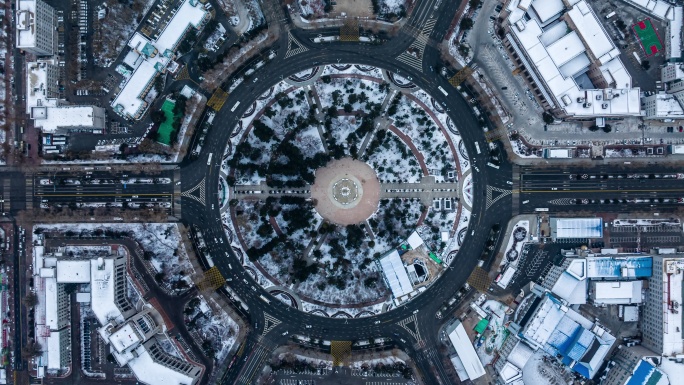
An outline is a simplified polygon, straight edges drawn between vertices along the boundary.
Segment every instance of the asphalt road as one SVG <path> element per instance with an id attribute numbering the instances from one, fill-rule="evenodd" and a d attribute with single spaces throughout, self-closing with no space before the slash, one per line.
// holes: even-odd
<path id="1" fill-rule="evenodd" d="M 256 71 L 250 78 L 259 80 L 242 83 L 230 94 L 207 135 L 202 152 L 195 160 L 182 162 L 180 171 L 182 191 L 188 192 L 198 186 L 198 199 L 181 196 L 183 221 L 200 229 L 213 255 L 215 263 L 231 287 L 248 307 L 253 328 L 244 343 L 244 353 L 222 379 L 225 384 L 249 384 L 256 378 L 276 346 L 284 344 L 295 334 L 330 340 L 344 341 L 388 337 L 415 359 L 421 377 L 429 384 L 451 384 L 438 352 L 439 340 L 438 331 L 444 321 L 436 318 L 436 311 L 461 288 L 475 266 L 492 225 L 505 223 L 514 215 L 550 205 L 550 200 L 606 197 L 625 194 L 630 200 L 640 196 L 653 196 L 656 202 L 648 202 L 668 210 L 670 204 L 657 199 L 684 195 L 684 181 L 652 177 L 646 183 L 630 178 L 597 179 L 590 176 L 611 172 L 629 173 L 624 166 L 599 167 L 589 172 L 585 168 L 551 169 L 517 168 L 505 161 L 497 168 L 487 167 L 488 153 L 476 154 L 475 143 L 486 146 L 484 134 L 469 105 L 446 79 L 431 69 L 440 66 L 439 53 L 434 47 L 444 34 L 460 1 L 429 0 L 420 2 L 397 37 L 381 45 L 361 43 L 312 43 L 313 32 L 292 30 L 292 34 L 307 51 L 288 56 L 286 23 L 282 21 L 282 33 L 277 57 Z M 238 257 L 230 247 L 221 224 L 217 202 L 219 169 L 223 153 L 238 119 L 256 98 L 282 79 L 312 66 L 337 63 L 354 63 L 381 67 L 408 77 L 446 107 L 461 133 L 473 166 L 473 212 L 466 239 L 455 262 L 434 285 L 406 305 L 376 316 L 358 319 L 333 319 L 311 315 L 289 307 L 267 294 L 242 268 Z M 81 184 L 59 182 L 70 178 L 71 174 L 42 172 L 30 176 L 32 192 L 26 191 L 26 174 L 16 171 L 0 173 L 0 189 L 9 191 L 12 212 L 26 208 L 20 203 L 29 192 L 35 203 L 70 203 L 135 199 L 147 204 L 152 199 L 171 199 L 176 181 L 151 185 L 129 184 L 123 189 L 121 183 L 101 184 L 84 183 L 89 179 L 123 179 L 123 175 L 115 170 L 90 174 L 83 170 L 76 173 Z M 415 41 L 415 35 L 429 20 L 434 20 L 435 26 L 429 38 L 419 67 L 395 59 Z M 589 202 L 586 209 L 604 208 L 627 211 L 628 205 Z M 577 211 L 577 203 L 553 205 L 556 210 Z M 41 184 L 40 179 L 54 179 L 53 183 Z M 243 102 L 233 111 L 229 111 L 238 101 Z M 439 91 L 439 86 L 448 91 L 448 96 Z M 168 172 L 150 178 L 169 176 Z"/>

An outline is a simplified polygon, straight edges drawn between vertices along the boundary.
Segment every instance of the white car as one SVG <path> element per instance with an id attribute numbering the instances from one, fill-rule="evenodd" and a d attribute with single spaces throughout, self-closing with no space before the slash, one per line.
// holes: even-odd
<path id="1" fill-rule="evenodd" d="M 307 329 L 311 329 L 312 327 L 312 325 L 306 325 L 305 328 Z"/>
<path id="2" fill-rule="evenodd" d="M 288 330 L 287 332 L 286 330 L 285 332 L 281 334 L 284 336 L 285 336 L 289 334 Z"/>
<path id="3" fill-rule="evenodd" d="M 377 320 L 373 323 L 377 325 L 378 323 L 379 325 L 381 321 L 379 320 Z"/>

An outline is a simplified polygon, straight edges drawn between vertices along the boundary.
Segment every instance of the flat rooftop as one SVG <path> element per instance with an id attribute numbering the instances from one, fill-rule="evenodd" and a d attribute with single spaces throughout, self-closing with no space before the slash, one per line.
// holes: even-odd
<path id="1" fill-rule="evenodd" d="M 36 0 L 16 0 L 16 17 L 15 21 L 16 31 L 16 44 L 17 48 L 28 47 L 34 47 L 36 40 L 36 27 L 35 23 L 36 5 Z"/>

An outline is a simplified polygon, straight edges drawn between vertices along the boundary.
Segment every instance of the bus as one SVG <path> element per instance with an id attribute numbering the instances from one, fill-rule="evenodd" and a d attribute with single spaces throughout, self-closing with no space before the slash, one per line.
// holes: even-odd
<path id="1" fill-rule="evenodd" d="M 497 169 L 499 169 L 499 166 L 494 164 L 490 162 L 489 162 L 486 164 L 490 167 Z"/>
<path id="2" fill-rule="evenodd" d="M 536 208 L 535 211 L 538 212 L 547 212 L 550 210 L 547 208 Z"/>
<path id="3" fill-rule="evenodd" d="M 605 19 L 609 19 L 617 14 L 615 13 L 617 12 L 612 11 L 614 12 L 611 12 L 605 16 Z"/>
<path id="4" fill-rule="evenodd" d="M 481 149 L 480 151 L 479 143 L 477 142 L 475 142 L 475 145 L 477 154 L 481 154 Z"/>
<path id="5" fill-rule="evenodd" d="M 444 87 L 438 86 L 438 89 L 446 96 L 448 96 L 448 92 L 447 92 L 442 88 Z"/>
<path id="6" fill-rule="evenodd" d="M 209 154 L 207 162 L 207 166 L 210 166 L 211 164 L 212 159 L 213 155 L 213 153 L 209 153 Z"/>
<path id="7" fill-rule="evenodd" d="M 270 304 L 271 301 L 269 299 L 262 295 L 260 295 L 259 298 L 264 302 L 267 304 Z"/>
<path id="8" fill-rule="evenodd" d="M 236 102 L 234 106 L 231 108 L 231 112 L 234 112 L 239 105 L 240 105 L 240 101 L 239 101 L 237 102 Z"/>

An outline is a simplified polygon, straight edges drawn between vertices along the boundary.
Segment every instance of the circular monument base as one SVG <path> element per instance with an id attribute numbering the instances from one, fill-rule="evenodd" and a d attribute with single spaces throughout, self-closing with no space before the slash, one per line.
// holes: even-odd
<path id="1" fill-rule="evenodd" d="M 366 163 L 349 158 L 331 161 L 326 167 L 316 170 L 315 181 L 311 188 L 311 197 L 315 200 L 317 212 L 326 220 L 341 225 L 359 224 L 369 218 L 377 210 L 380 194 L 380 184 L 374 170 Z"/>

